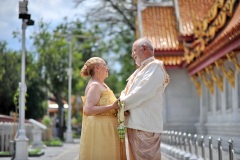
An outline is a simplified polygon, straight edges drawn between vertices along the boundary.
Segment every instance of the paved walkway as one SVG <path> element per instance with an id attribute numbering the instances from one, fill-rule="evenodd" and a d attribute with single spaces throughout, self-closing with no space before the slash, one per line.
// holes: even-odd
<path id="1" fill-rule="evenodd" d="M 48 147 L 45 149 L 43 149 L 44 153 L 44 155 L 37 157 L 29 157 L 28 160 L 78 160 L 79 148 L 79 139 L 75 139 L 73 143 L 64 143 L 63 146 L 59 147 Z M 9 157 L 2 158 L 2 156 L 0 159 L 3 160 L 11 160 L 11 158 Z"/>
<path id="2" fill-rule="evenodd" d="M 48 147 L 45 149 L 43 149 L 44 153 L 45 154 L 39 157 L 29 157 L 28 160 L 78 160 L 79 148 L 79 139 L 75 139 L 73 143 L 64 143 L 62 147 Z M 162 156 L 162 160 L 174 160 L 170 157 L 169 157 L 163 153 Z M 3 160 L 11 160 L 11 158 L 9 157 L 4 157 L 6 158 L 1 157 L 0 159 Z"/>

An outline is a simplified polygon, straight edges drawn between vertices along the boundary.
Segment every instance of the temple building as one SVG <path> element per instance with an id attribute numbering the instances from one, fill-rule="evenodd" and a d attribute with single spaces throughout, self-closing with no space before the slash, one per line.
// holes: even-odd
<path id="1" fill-rule="evenodd" d="M 149 38 L 153 43 L 155 50 L 155 57 L 163 61 L 170 77 L 170 83 L 165 92 L 164 98 L 164 130 L 171 130 L 197 134 L 202 135 L 206 137 L 211 136 L 215 139 L 221 137 L 226 144 L 229 139 L 234 139 L 235 151 L 240 153 L 240 57 L 240 2 L 237 0 L 150 0 L 139 0 L 135 2 L 137 7 L 136 24 L 136 38 L 143 37 Z"/>

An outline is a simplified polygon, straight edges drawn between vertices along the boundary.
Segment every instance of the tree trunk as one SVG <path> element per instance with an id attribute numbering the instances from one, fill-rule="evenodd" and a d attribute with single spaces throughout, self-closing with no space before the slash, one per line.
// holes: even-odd
<path id="1" fill-rule="evenodd" d="M 64 112 L 64 106 L 63 106 L 64 104 L 62 99 L 59 95 L 55 95 L 56 99 L 56 103 L 58 104 L 58 117 L 57 117 L 59 121 L 59 125 L 58 134 L 57 132 L 58 137 L 62 140 L 64 140 L 65 123 Z"/>

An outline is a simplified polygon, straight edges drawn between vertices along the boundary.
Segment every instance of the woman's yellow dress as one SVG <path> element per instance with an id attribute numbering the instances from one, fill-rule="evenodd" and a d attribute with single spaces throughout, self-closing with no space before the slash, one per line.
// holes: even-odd
<path id="1" fill-rule="evenodd" d="M 117 114 L 117 110 L 112 109 L 106 112 L 97 115 L 89 116 L 83 115 L 82 129 L 81 133 L 80 144 L 80 151 L 79 160 L 117 160 L 126 159 L 123 157 L 126 157 L 125 152 L 125 147 L 123 142 L 120 142 L 120 140 L 117 133 L 118 122 L 116 114 Z M 116 101 L 116 98 L 113 93 L 110 89 L 107 89 L 102 92 L 98 103 L 97 106 L 102 106 L 111 104 Z"/>

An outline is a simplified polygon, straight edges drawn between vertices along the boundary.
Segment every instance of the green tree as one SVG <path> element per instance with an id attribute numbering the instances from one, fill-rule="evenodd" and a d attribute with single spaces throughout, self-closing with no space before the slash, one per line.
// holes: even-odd
<path id="1" fill-rule="evenodd" d="M 0 113 L 7 115 L 12 111 L 14 112 L 18 110 L 19 92 L 19 88 L 18 88 L 20 80 L 21 70 L 21 52 L 12 51 L 7 48 L 7 44 L 4 42 L 0 42 L 0 73 L 1 77 L 0 82 L 0 98 L 1 96 L 0 103 L 1 107 L 0 108 Z M 42 104 L 44 100 L 44 94 L 42 88 L 39 76 L 38 75 L 38 70 L 32 54 L 27 53 L 26 60 L 26 79 L 27 93 L 25 106 L 26 112 L 25 116 L 27 119 L 30 118 L 38 119 L 42 117 L 44 113 L 43 109 Z"/>
<path id="2" fill-rule="evenodd" d="M 69 66 L 69 58 L 70 46 L 72 46 L 72 52 L 73 58 L 72 67 L 73 71 L 72 80 L 72 94 L 79 95 L 83 95 L 86 84 L 87 79 L 80 79 L 80 70 L 86 60 L 93 56 L 101 56 L 102 52 L 106 51 L 104 43 L 99 43 L 97 38 L 101 33 L 97 26 L 88 31 L 79 20 L 68 22 L 67 18 L 65 18 L 63 23 L 59 25 L 55 28 L 53 32 L 49 32 L 49 24 L 45 23 L 41 21 L 39 24 L 39 30 L 32 35 L 33 43 L 36 49 L 36 53 L 38 54 L 38 65 L 37 67 L 41 73 L 41 77 L 43 81 L 45 87 L 51 95 L 50 94 L 49 99 L 57 103 L 59 107 L 58 112 L 58 117 L 60 122 L 60 138 L 63 138 L 64 125 L 63 112 L 63 102 L 68 99 L 68 80 L 67 69 Z"/>
<path id="3" fill-rule="evenodd" d="M 40 120 L 46 112 L 47 108 L 47 102 L 46 104 L 47 99 L 47 95 L 46 91 L 44 87 L 44 84 L 41 78 L 41 73 L 38 67 L 38 61 L 39 60 L 35 59 L 35 53 L 31 53 L 29 52 L 27 53 L 26 64 L 26 82 L 27 90 L 26 103 L 25 103 L 27 110 L 26 108 L 25 114 L 27 119 L 31 118 Z"/>
<path id="4" fill-rule="evenodd" d="M 136 29 L 135 26 L 136 7 L 135 0 L 125 0 L 121 1 L 111 0 L 98 0 L 100 1 L 95 1 L 96 5 L 92 5 L 87 12 L 86 19 L 86 23 L 89 23 L 89 25 L 96 24 L 103 30 L 105 37 L 103 40 L 106 41 L 108 51 L 103 54 L 103 58 L 107 60 L 108 64 L 111 73 L 107 81 L 109 86 L 114 89 L 115 93 L 119 94 L 126 84 L 126 80 L 135 69 L 134 61 L 131 56 L 131 50 L 132 44 L 135 38 L 134 34 Z M 80 8 L 83 6 L 86 0 L 76 0 L 76 6 Z M 120 68 L 119 70 L 112 70 L 116 64 L 119 64 Z M 111 82 L 111 79 L 118 80 Z"/>
<path id="5" fill-rule="evenodd" d="M 18 87 L 18 83 L 20 82 L 20 63 L 21 57 L 19 53 L 15 52 L 12 51 L 7 48 L 7 43 L 5 42 L 0 42 L 0 98 L 0 113 L 7 115 L 9 115 L 10 111 L 15 111 L 15 106 L 13 102 L 13 98 L 14 94 Z"/>

